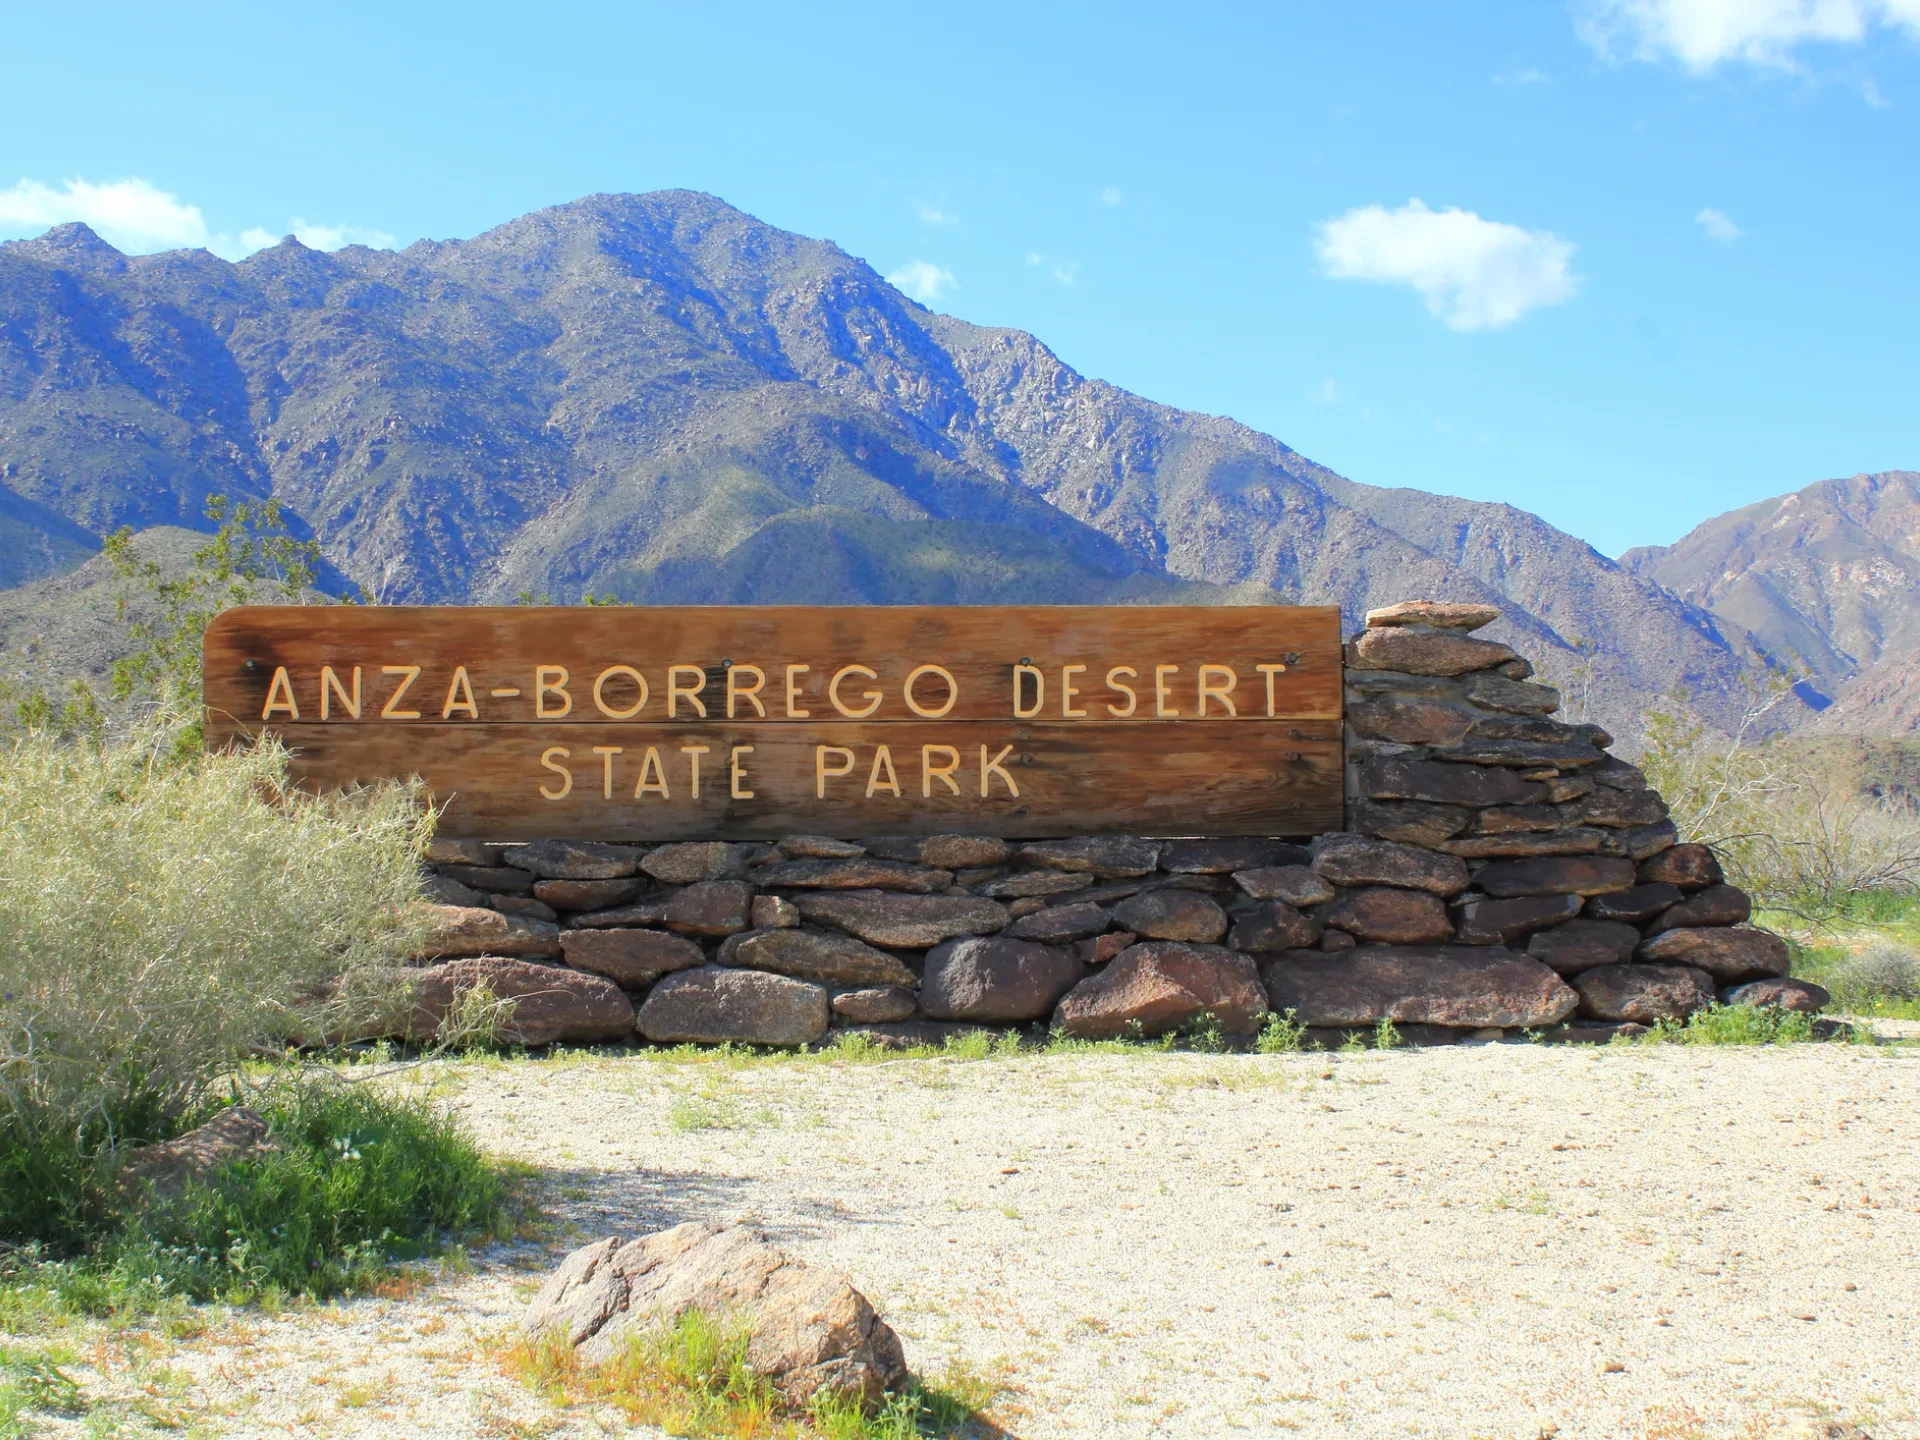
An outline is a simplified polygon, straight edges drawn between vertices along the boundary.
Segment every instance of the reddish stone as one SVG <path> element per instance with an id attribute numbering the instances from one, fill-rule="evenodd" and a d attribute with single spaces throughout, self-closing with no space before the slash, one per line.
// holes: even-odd
<path id="1" fill-rule="evenodd" d="M 1321 926 L 1283 901 L 1271 901 L 1236 912 L 1229 944 L 1236 950 L 1254 952 L 1271 952 L 1310 946 L 1319 938 Z"/>
<path id="2" fill-rule="evenodd" d="M 1499 618 L 1501 612 L 1494 606 L 1479 603 L 1442 601 L 1427 599 L 1401 602 L 1369 610 L 1364 618 L 1367 628 L 1384 628 L 1402 626 L 1418 626 L 1465 632 L 1481 628 Z"/>
<path id="3" fill-rule="evenodd" d="M 1355 830 L 1373 837 L 1430 848 L 1465 829 L 1473 817 L 1473 812 L 1463 806 L 1399 801 L 1378 801 L 1356 796 L 1350 803 L 1350 823 Z"/>
<path id="4" fill-rule="evenodd" d="M 1136 942 L 1139 937 L 1130 931 L 1115 931 L 1080 941 L 1074 946 L 1074 952 L 1084 965 L 1105 964 Z"/>
<path id="5" fill-rule="evenodd" d="M 1649 934 L 1684 927 L 1737 926 L 1745 923 L 1751 918 L 1751 900 L 1745 892 L 1731 885 L 1719 884 L 1698 891 L 1663 912 L 1649 927 Z"/>
<path id="6" fill-rule="evenodd" d="M 1794 978 L 1774 977 L 1723 988 L 1719 993 L 1720 1003 L 1728 1005 L 1741 1005 L 1779 1009 L 1801 1013 L 1817 1013 L 1830 1003 L 1831 997 L 1823 987 Z"/>
<path id="7" fill-rule="evenodd" d="M 1698 844 L 1677 844 L 1641 863 L 1638 874 L 1641 881 L 1651 883 L 1670 883 L 1687 890 L 1698 889 L 1722 883 L 1724 876 L 1718 861 L 1709 848 Z"/>
<path id="8" fill-rule="evenodd" d="M 418 952 L 422 958 L 473 956 L 551 956 L 560 954 L 559 929 L 552 923 L 509 916 L 490 908 L 433 906 L 427 908 L 435 926 Z"/>
<path id="9" fill-rule="evenodd" d="M 1291 959 L 1261 967 L 1271 1008 L 1309 1026 L 1353 1026 L 1377 1024 L 1380 1020 L 1468 1028 L 1537 1028 L 1555 1024 L 1574 1011 L 1577 995 L 1546 966 L 1503 949 L 1482 947 L 1383 948 L 1364 947 L 1341 955 Z"/>
<path id="10" fill-rule="evenodd" d="M 1343 892 L 1320 916 L 1326 927 L 1348 932 L 1364 940 L 1401 945 L 1435 944 L 1452 938 L 1453 927 L 1442 899 L 1425 892 L 1385 887 L 1370 887 Z"/>
<path id="11" fill-rule="evenodd" d="M 1581 918 L 1533 936 L 1526 953 L 1565 976 L 1603 965 L 1620 964 L 1630 960 L 1642 936 L 1634 926 L 1618 922 Z"/>
<path id="12" fill-rule="evenodd" d="M 1586 901 L 1584 913 L 1596 919 L 1621 921 L 1633 924 L 1643 924 L 1680 900 L 1683 893 L 1670 883 L 1638 884 L 1626 890 L 1593 896 Z"/>
<path id="13" fill-rule="evenodd" d="M 1567 856 L 1555 858 L 1497 861 L 1488 864 L 1475 875 L 1475 884 L 1497 899 L 1528 895 L 1574 894 L 1584 896 L 1628 889 L 1634 884 L 1635 875 L 1633 863 L 1624 859 L 1589 856 Z"/>
<path id="14" fill-rule="evenodd" d="M 1468 869 L 1462 860 L 1428 850 L 1350 834 L 1332 834 L 1322 837 L 1314 848 L 1313 871 L 1336 886 L 1386 885 L 1425 891 L 1440 896 L 1454 895 L 1468 887 Z"/>
<path id="15" fill-rule="evenodd" d="M 664 923 L 670 928 L 684 933 L 711 936 L 726 936 L 746 930 L 751 922 L 752 888 L 740 881 L 705 881 L 687 886 L 669 900 L 663 915 Z"/>
<path id="16" fill-rule="evenodd" d="M 1686 928 L 1667 930 L 1644 941 L 1637 949 L 1636 958 L 1642 961 L 1679 963 L 1704 970 L 1722 984 L 1749 979 L 1786 976 L 1791 972 L 1791 957 L 1784 940 L 1768 931 L 1751 928 Z"/>
<path id="17" fill-rule="evenodd" d="M 930 1019 L 1008 1024 L 1021 1024 L 1044 1018 L 1086 971 L 1071 951 L 1034 942 L 1000 937 L 976 937 L 946 941 L 927 954 L 919 999 L 921 1012 Z"/>
<path id="18" fill-rule="evenodd" d="M 1585 970 L 1573 976 L 1571 982 L 1579 994 L 1581 1013 L 1600 1020 L 1623 1021 L 1651 1025 L 1661 1020 L 1679 1020 L 1714 1003 L 1715 993 L 1711 977 L 1702 971 L 1685 965 L 1615 964 Z"/>
<path id="19" fill-rule="evenodd" d="M 1228 927 L 1228 918 L 1223 909 L 1210 897 L 1189 890 L 1168 888 L 1149 891 L 1121 900 L 1113 909 L 1113 920 L 1122 927 L 1153 939 L 1207 943 L 1218 940 Z"/>
<path id="20" fill-rule="evenodd" d="M 566 930 L 561 936 L 564 957 L 571 968 L 604 976 L 627 989 L 643 989 L 665 974 L 701 965 L 705 957 L 699 945 L 680 936 L 652 930 L 610 929 Z"/>
<path id="21" fill-rule="evenodd" d="M 1218 946 L 1149 940 L 1133 946 L 1067 993 L 1054 1012 L 1053 1025 L 1075 1038 L 1112 1039 L 1131 1033 L 1153 1036 L 1169 1033 L 1207 1013 L 1229 1034 L 1250 1034 L 1257 1031 L 1268 1007 L 1255 964 L 1246 956 Z"/>
<path id="22" fill-rule="evenodd" d="M 1457 906 L 1457 942 L 1468 945 L 1519 944 L 1538 931 L 1561 924 L 1579 913 L 1581 901 L 1575 896 L 1536 896 L 1500 900 L 1480 899 Z"/>
<path id="23" fill-rule="evenodd" d="M 1348 665 L 1354 669 L 1393 671 L 1413 675 L 1450 676 L 1486 670 L 1517 657 L 1513 650 L 1505 645 L 1454 634 L 1396 628 L 1366 630 L 1348 646 Z"/>
<path id="24" fill-rule="evenodd" d="M 458 997 L 483 985 L 497 1001 L 511 1002 L 499 1038 L 507 1044 L 538 1046 L 557 1042 L 592 1043 L 622 1038 L 633 1033 L 634 1009 L 617 985 L 603 977 L 561 967 L 502 957 L 474 957 L 405 972 L 411 987 L 412 1013 L 403 1032 L 414 1039 L 432 1039 Z"/>
<path id="25" fill-rule="evenodd" d="M 604 880 L 540 880 L 533 887 L 533 894 L 540 901 L 559 910 L 578 911 L 591 911 L 628 903 L 640 894 L 642 887 L 640 880 L 630 877 Z"/>
<path id="26" fill-rule="evenodd" d="M 1433 699 L 1409 696 L 1375 695 L 1347 705 L 1345 715 L 1347 723 L 1362 737 L 1404 744 L 1450 744 L 1463 738 L 1472 724 L 1472 715 Z"/>
<path id="27" fill-rule="evenodd" d="M 1524 781 L 1512 769 L 1442 762 L 1378 757 L 1364 762 L 1359 773 L 1360 794 L 1375 800 L 1413 800 L 1438 804 L 1480 807 L 1534 803 L 1544 793 L 1538 784 Z"/>

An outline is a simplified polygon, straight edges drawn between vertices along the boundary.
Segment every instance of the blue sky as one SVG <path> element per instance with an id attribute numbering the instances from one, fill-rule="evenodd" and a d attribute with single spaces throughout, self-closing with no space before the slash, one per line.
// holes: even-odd
<path id="1" fill-rule="evenodd" d="M 7 120 L 0 127 L 0 236 L 82 217 L 129 250 L 204 243 L 233 255 L 296 227 L 311 244 L 465 237 L 537 207 L 596 191 L 705 189 L 779 226 L 832 239 L 950 314 L 1032 330 L 1077 368 L 1153 398 L 1246 421 L 1353 479 L 1516 503 L 1611 552 L 1672 540 L 1703 518 L 1822 478 L 1920 463 L 1920 0 L 1576 0 L 1576 4 L 614 5 L 41 6 L 10 11 Z"/>

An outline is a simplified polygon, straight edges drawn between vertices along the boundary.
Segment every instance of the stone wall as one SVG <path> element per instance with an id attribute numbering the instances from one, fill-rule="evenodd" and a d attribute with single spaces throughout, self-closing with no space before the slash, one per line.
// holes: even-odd
<path id="1" fill-rule="evenodd" d="M 1512 649 L 1470 635 L 1498 616 L 1490 607 L 1411 602 L 1374 612 L 1347 652 L 1347 831 L 1295 839 L 1091 837 L 1023 842 L 963 835 L 851 841 L 797 835 L 771 845 L 717 840 L 646 847 L 554 840 L 514 845 L 438 841 L 426 855 L 440 924 L 419 973 L 410 1032 L 429 1036 L 457 993 L 482 981 L 516 1005 L 509 1036 L 525 1044 L 641 1038 L 658 1043 L 820 1044 L 854 1031 L 888 1044 L 936 1043 L 966 1027 L 1052 1026 L 1079 1037 L 1157 1036 L 1200 1024 L 1251 1037 L 1274 1011 L 1291 1015 L 1323 1044 L 1386 1019 L 1419 1044 L 1541 1030 L 1550 1038 L 1599 1039 L 1722 1001 L 1818 1010 L 1825 993 L 1788 977 L 1788 950 L 1777 936 L 1746 925 L 1750 906 L 1705 847 L 1679 843 L 1663 802 L 1599 726 L 1555 721 L 1560 699 Z"/>

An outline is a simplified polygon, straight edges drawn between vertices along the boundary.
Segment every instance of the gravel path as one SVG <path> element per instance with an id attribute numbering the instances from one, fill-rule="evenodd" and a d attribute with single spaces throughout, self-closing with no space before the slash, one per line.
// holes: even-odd
<path id="1" fill-rule="evenodd" d="M 1498 1046 L 1338 1056 L 1071 1055 L 978 1061 L 680 1063 L 636 1058 L 456 1064 L 408 1073 L 449 1097 L 488 1147 L 546 1170 L 550 1204 L 583 1239 L 706 1217 L 755 1219 L 808 1259 L 845 1268 L 901 1332 L 915 1368 L 936 1376 L 952 1362 L 1005 1377 L 994 1418 L 1016 1437 L 1280 1434 L 1359 1436 L 1764 1437 L 1841 1419 L 1882 1440 L 1920 1432 L 1920 1050 L 1822 1045 L 1778 1050 Z M 510 1328 L 549 1254 L 499 1248 L 475 1272 L 416 1296 L 245 1320 L 174 1347 L 164 1364 L 174 1402 L 222 1433 L 410 1436 L 583 1435 L 619 1431 L 606 1417 L 550 1410 L 503 1377 L 485 1346 Z"/>

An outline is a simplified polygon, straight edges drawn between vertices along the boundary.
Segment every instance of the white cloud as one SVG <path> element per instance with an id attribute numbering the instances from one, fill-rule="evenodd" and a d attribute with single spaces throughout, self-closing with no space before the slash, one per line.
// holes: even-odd
<path id="1" fill-rule="evenodd" d="M 1337 404 L 1341 397 L 1336 381 L 1330 376 L 1319 385 L 1311 388 L 1308 393 L 1310 402 L 1318 405 L 1329 406 Z"/>
<path id="2" fill-rule="evenodd" d="M 1072 287 L 1076 284 L 1080 266 L 1078 261 L 1054 263 L 1051 269 L 1052 276 L 1063 286 Z"/>
<path id="3" fill-rule="evenodd" d="M 1797 69 L 1793 51 L 1804 43 L 1855 44 L 1876 27 L 1901 28 L 1920 39 L 1920 0 L 1587 0 L 1575 23 L 1580 37 L 1605 58 L 1673 59 L 1699 74 L 1731 59 L 1777 69 Z"/>
<path id="4" fill-rule="evenodd" d="M 1742 236 L 1743 231 L 1729 216 L 1714 208 L 1708 207 L 1700 210 L 1694 218 L 1709 238 L 1728 245 Z"/>
<path id="5" fill-rule="evenodd" d="M 1036 251 L 1029 251 L 1026 257 L 1026 264 L 1029 266 L 1039 266 L 1042 262 L 1042 257 L 1040 253 Z"/>
<path id="6" fill-rule="evenodd" d="M 0 193 L 0 231 L 16 234 L 37 234 L 56 225 L 81 221 L 121 251 L 138 252 L 207 245 L 210 237 L 202 211 L 144 180 L 132 178 L 98 185 L 75 179 L 66 181 L 60 190 L 26 178 Z"/>
<path id="7" fill-rule="evenodd" d="M 953 273 L 930 262 L 916 259 L 888 274 L 887 280 L 912 298 L 924 304 L 933 304 L 950 290 L 958 288 L 958 282 Z"/>
<path id="8" fill-rule="evenodd" d="M 1417 199 L 1392 212 L 1378 205 L 1357 208 L 1318 227 L 1315 249 L 1329 277 L 1410 285 L 1422 295 L 1430 312 L 1458 331 L 1498 328 L 1514 322 L 1533 308 L 1564 303 L 1575 295 L 1579 280 L 1567 270 L 1574 246 L 1550 233 L 1483 219 L 1478 214 L 1454 208 L 1436 212 Z"/>
<path id="9" fill-rule="evenodd" d="M 959 224 L 959 219 L 957 215 L 921 201 L 914 201 L 914 207 L 919 219 L 926 224 L 939 226 Z"/>
<path id="10" fill-rule="evenodd" d="M 1536 69 L 1529 68 L 1508 74 L 1496 74 L 1493 78 L 1493 83 L 1497 86 L 1507 86 L 1530 87 L 1550 84 L 1550 78 L 1546 73 Z"/>
<path id="11" fill-rule="evenodd" d="M 65 181 L 60 189 L 26 178 L 0 193 L 0 235 L 34 235 L 62 223 L 83 222 L 114 247 L 131 254 L 181 248 L 205 248 L 230 260 L 277 243 L 281 237 L 257 226 L 243 231 L 238 240 L 225 233 L 211 231 L 201 210 L 145 180 L 130 178 L 97 185 L 78 179 Z M 316 224 L 294 217 L 289 230 L 314 249 L 333 250 L 352 243 L 390 249 L 396 242 L 393 235 L 370 228 Z"/>
<path id="12" fill-rule="evenodd" d="M 1105 205 L 1116 206 L 1122 203 L 1123 197 L 1121 189 L 1117 186 L 1109 185 L 1102 189 L 1099 196 L 1100 202 Z"/>

